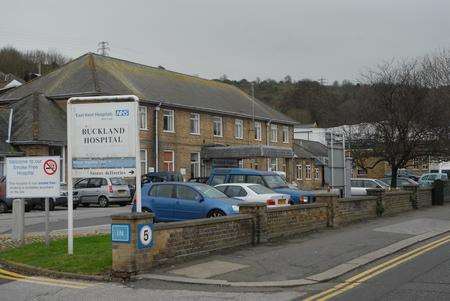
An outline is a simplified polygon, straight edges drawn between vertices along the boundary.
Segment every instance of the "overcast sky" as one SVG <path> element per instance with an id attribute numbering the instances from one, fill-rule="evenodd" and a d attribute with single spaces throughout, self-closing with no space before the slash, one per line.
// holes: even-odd
<path id="1" fill-rule="evenodd" d="M 224 74 L 233 79 L 247 78 L 254 81 L 255 77 L 281 79 L 288 74 L 294 79 L 309 78 L 314 79 L 325 78 L 329 84 L 334 80 L 357 79 L 362 71 L 383 61 L 398 57 L 410 57 L 419 56 L 443 48 L 450 48 L 450 0 L 252 0 L 144 0 L 140 1 L 92 0 L 42 0 L 36 1 L 14 0 L 0 0 L 0 46 L 12 45 L 22 49 L 57 49 L 73 59 L 89 51 L 96 52 L 98 41 L 109 41 L 111 50 L 109 55 L 154 66 L 162 65 L 168 69 L 209 78 L 217 78 Z"/>

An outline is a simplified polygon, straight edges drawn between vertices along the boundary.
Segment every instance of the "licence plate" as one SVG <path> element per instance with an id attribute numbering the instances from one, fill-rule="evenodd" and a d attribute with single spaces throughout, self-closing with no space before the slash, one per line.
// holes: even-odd
<path id="1" fill-rule="evenodd" d="M 286 200 L 284 199 L 279 199 L 278 204 L 281 205 L 285 205 L 286 204 Z"/>

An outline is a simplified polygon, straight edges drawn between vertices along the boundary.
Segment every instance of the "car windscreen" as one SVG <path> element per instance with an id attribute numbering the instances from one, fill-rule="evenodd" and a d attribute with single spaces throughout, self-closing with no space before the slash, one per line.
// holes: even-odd
<path id="1" fill-rule="evenodd" d="M 272 189 L 277 188 L 287 188 L 288 186 L 284 179 L 281 176 L 277 175 L 267 175 L 263 177 L 268 187 Z"/>
<path id="2" fill-rule="evenodd" d="M 111 178 L 110 180 L 112 185 L 126 185 L 126 183 L 124 179 L 122 178 Z"/>
<path id="3" fill-rule="evenodd" d="M 261 185 L 256 184 L 254 185 L 249 185 L 248 188 L 255 192 L 257 194 L 269 194 L 274 192 L 270 189 L 266 187 Z"/>
<path id="4" fill-rule="evenodd" d="M 194 187 L 199 191 L 207 198 L 228 198 L 224 193 L 213 187 L 206 185 L 195 185 Z"/>
<path id="5" fill-rule="evenodd" d="M 389 185 L 380 180 L 376 179 L 374 181 L 382 187 L 384 188 L 388 188 L 389 186 Z"/>

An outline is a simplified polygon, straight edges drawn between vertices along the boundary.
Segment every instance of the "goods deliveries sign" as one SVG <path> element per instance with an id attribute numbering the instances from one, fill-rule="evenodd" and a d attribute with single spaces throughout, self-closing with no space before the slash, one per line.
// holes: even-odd
<path id="1" fill-rule="evenodd" d="M 60 193 L 60 157 L 12 157 L 6 159 L 7 171 L 7 177 L 6 194 L 8 198 L 36 198 L 59 197 Z"/>
<path id="2" fill-rule="evenodd" d="M 70 135 L 72 166 L 72 177 L 79 177 L 106 176 L 109 177 L 127 177 L 135 176 L 136 172 L 136 138 L 138 126 L 137 121 L 137 102 L 109 102 L 107 103 L 76 103 L 71 104 L 70 119 Z"/>

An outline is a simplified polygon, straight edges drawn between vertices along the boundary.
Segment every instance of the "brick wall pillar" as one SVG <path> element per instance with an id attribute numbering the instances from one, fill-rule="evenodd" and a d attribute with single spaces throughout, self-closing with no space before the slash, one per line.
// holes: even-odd
<path id="1" fill-rule="evenodd" d="M 263 242 L 267 242 L 267 207 L 265 203 L 260 203 L 246 202 L 248 203 L 243 203 L 239 205 L 239 213 L 244 214 L 248 214 L 253 216 L 254 229 L 254 233 L 252 241 L 253 244 L 258 244 Z"/>
<path id="2" fill-rule="evenodd" d="M 154 213 L 149 213 L 143 212 L 141 213 L 129 213 L 114 215 L 111 216 L 112 220 L 112 224 L 129 225 L 129 241 L 116 242 L 112 242 L 112 266 L 113 276 L 121 278 L 127 278 L 146 268 L 142 264 L 149 255 L 147 249 L 138 249 L 138 242 L 139 236 L 138 229 L 138 225 L 144 224 L 146 225 L 153 224 Z"/>
<path id="3" fill-rule="evenodd" d="M 327 226 L 329 227 L 333 227 L 337 226 L 337 222 L 336 217 L 338 212 L 337 208 L 337 204 L 339 196 L 337 194 L 331 193 L 318 193 L 316 196 L 316 203 L 318 203 L 327 204 L 328 208 L 327 209 Z"/>

